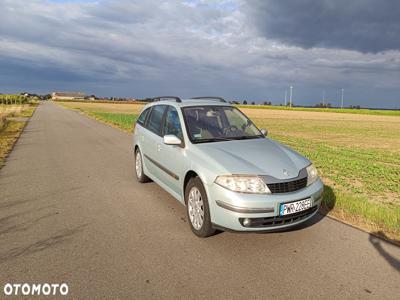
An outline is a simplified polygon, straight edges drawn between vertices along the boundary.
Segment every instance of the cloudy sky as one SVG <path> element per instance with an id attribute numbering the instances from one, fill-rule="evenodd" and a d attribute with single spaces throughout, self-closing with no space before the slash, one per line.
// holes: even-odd
<path id="1" fill-rule="evenodd" d="M 310 105 L 321 101 L 323 92 L 333 105 L 339 105 L 341 89 L 345 89 L 345 104 L 375 107 L 400 108 L 400 1 L 396 0 L 172 0 L 165 1 L 147 0 L 77 0 L 71 1 L 51 0 L 0 0 L 0 93 L 26 91 L 45 93 L 53 91 L 80 91 L 101 96 L 146 97 L 167 94 L 185 97 L 199 95 L 220 95 L 229 99 L 270 100 L 277 104 L 284 101 L 285 90 L 292 84 L 294 104 Z"/>

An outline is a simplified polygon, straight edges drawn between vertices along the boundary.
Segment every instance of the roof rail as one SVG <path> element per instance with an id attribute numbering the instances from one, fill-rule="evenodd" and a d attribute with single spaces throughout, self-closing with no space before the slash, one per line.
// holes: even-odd
<path id="1" fill-rule="evenodd" d="M 213 100 L 211 99 L 217 100 L 221 102 L 227 102 L 224 98 L 220 97 L 208 96 L 203 96 L 199 97 L 193 97 L 189 99 L 208 99 Z"/>
<path id="2" fill-rule="evenodd" d="M 173 96 L 160 96 L 152 98 L 153 101 L 161 101 L 165 99 L 173 99 L 177 102 L 182 102 L 182 101 L 179 97 Z"/>

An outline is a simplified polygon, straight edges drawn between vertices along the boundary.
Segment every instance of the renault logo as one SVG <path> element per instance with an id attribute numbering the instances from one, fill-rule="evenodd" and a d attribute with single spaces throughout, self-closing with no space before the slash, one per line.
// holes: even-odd
<path id="1" fill-rule="evenodd" d="M 283 173 L 285 176 L 289 176 L 289 174 L 288 170 L 284 169 L 283 168 Z"/>

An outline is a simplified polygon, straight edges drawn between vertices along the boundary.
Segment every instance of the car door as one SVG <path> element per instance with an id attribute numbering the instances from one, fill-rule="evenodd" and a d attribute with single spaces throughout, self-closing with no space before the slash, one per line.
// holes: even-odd
<path id="1" fill-rule="evenodd" d="M 143 152 L 143 158 L 145 162 L 147 169 L 151 176 L 155 177 L 160 180 L 162 173 L 160 166 L 158 154 L 158 149 L 159 145 L 163 142 L 162 133 L 164 116 L 166 108 L 166 105 L 156 105 L 152 107 L 152 108 L 147 119 L 146 124 L 146 131 L 142 142 Z"/>
<path id="2" fill-rule="evenodd" d="M 185 152 L 181 121 L 180 117 L 176 108 L 172 106 L 168 106 L 164 119 L 163 130 L 163 135 L 175 135 L 182 141 L 182 145 L 168 145 L 161 143 L 157 146 L 159 160 L 165 170 L 161 175 L 162 182 L 164 183 L 178 195 L 181 195 L 183 185 L 185 165 L 186 163 L 184 152 Z"/>

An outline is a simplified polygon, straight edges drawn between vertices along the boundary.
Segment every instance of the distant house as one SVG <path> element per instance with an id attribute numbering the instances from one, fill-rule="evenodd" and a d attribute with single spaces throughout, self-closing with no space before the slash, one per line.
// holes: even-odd
<path id="1" fill-rule="evenodd" d="M 52 95 L 52 99 L 55 100 L 83 100 L 85 99 L 85 95 L 84 93 L 76 92 L 53 92 Z"/>

